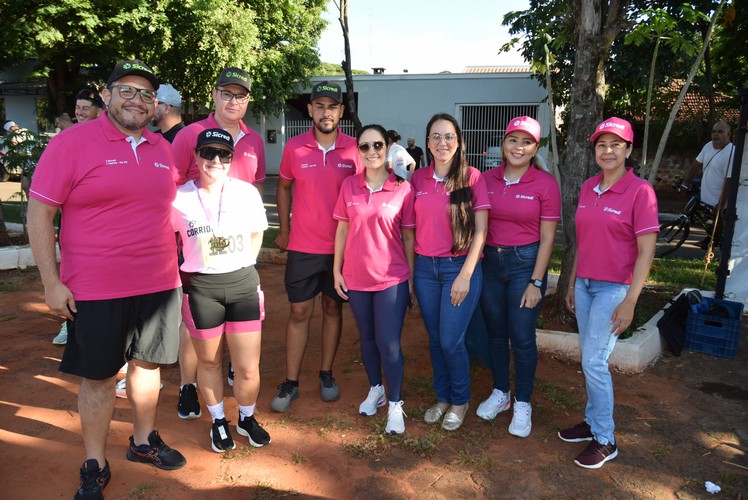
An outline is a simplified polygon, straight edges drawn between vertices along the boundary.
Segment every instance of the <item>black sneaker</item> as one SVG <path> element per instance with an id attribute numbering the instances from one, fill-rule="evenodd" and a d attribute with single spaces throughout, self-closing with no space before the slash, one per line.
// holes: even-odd
<path id="1" fill-rule="evenodd" d="M 149 444 L 137 446 L 134 443 L 133 436 L 130 436 L 130 444 L 127 453 L 127 459 L 134 462 L 147 463 L 152 464 L 158 468 L 166 470 L 175 470 L 183 467 L 186 463 L 185 457 L 179 452 L 171 448 L 163 442 L 157 430 L 153 430 L 148 437 Z"/>
<path id="2" fill-rule="evenodd" d="M 585 421 L 584 421 L 571 428 L 564 429 L 558 432 L 559 438 L 567 442 L 577 442 L 592 441 L 594 436 L 591 431 L 590 425 Z"/>
<path id="3" fill-rule="evenodd" d="M 227 382 L 229 386 L 233 387 L 234 383 L 234 372 L 233 367 L 231 362 L 229 362 L 228 369 Z"/>
<path id="4" fill-rule="evenodd" d="M 268 433 L 262 428 L 253 415 L 248 417 L 247 417 L 242 420 L 240 415 L 237 430 L 238 434 L 249 438 L 249 443 L 255 447 L 261 447 L 264 445 L 271 443 L 271 439 Z"/>
<path id="5" fill-rule="evenodd" d="M 230 432 L 228 421 L 224 418 L 212 422 L 211 435 L 212 440 L 211 445 L 214 451 L 221 453 L 236 448 L 236 445 Z"/>
<path id="6" fill-rule="evenodd" d="M 89 499 L 93 500 L 104 499 L 103 490 L 111 480 L 111 474 L 108 462 L 107 460 L 104 468 L 99 468 L 98 460 L 90 459 L 85 461 L 80 470 L 80 486 L 76 493 L 75 498 L 77 500 Z"/>
<path id="7" fill-rule="evenodd" d="M 326 402 L 337 401 L 340 396 L 340 392 L 331 371 L 319 371 L 320 379 L 321 400 Z"/>
<path id="8" fill-rule="evenodd" d="M 288 411 L 292 401 L 299 397 L 299 391 L 298 384 L 294 385 L 287 380 L 278 386 L 278 394 L 273 399 L 271 403 L 271 408 L 273 411 L 282 413 Z"/>
<path id="9" fill-rule="evenodd" d="M 614 443 L 602 444 L 595 439 L 593 439 L 584 451 L 577 456 L 574 461 L 575 464 L 581 467 L 591 469 L 597 469 L 602 467 L 606 462 L 615 458 L 618 456 L 618 451 L 617 447 Z"/>
<path id="10" fill-rule="evenodd" d="M 186 384 L 180 389 L 178 407 L 178 416 L 182 419 L 195 419 L 201 417 L 201 411 L 196 386 L 193 384 Z"/>

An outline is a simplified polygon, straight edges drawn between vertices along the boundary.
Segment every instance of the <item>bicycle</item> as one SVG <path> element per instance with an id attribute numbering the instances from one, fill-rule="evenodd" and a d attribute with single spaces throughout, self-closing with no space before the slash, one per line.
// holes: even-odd
<path id="1" fill-rule="evenodd" d="M 663 222 L 660 226 L 656 246 L 655 257 L 664 257 L 676 251 L 688 238 L 692 224 L 696 224 L 705 230 L 707 235 L 711 235 L 712 229 L 710 222 L 713 218 L 713 207 L 700 200 L 700 183 L 695 179 L 691 186 L 686 186 L 680 179 L 672 183 L 676 191 L 686 190 L 688 200 L 675 220 Z"/>

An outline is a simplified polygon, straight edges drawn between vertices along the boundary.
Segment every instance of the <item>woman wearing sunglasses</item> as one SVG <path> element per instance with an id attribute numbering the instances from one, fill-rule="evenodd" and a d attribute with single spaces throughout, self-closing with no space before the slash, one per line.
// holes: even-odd
<path id="1" fill-rule="evenodd" d="M 378 124 L 364 126 L 357 135 L 358 149 L 365 171 L 358 175 L 348 177 L 342 185 L 333 216 L 338 222 L 335 243 L 333 272 L 335 288 L 340 297 L 349 301 L 361 335 L 361 351 L 370 386 L 369 394 L 358 409 L 362 415 L 371 416 L 388 401 L 382 382 L 382 369 L 386 378 L 389 400 L 388 419 L 385 431 L 389 434 L 402 434 L 405 429 L 401 395 L 404 364 L 400 341 L 405 312 L 412 293 L 413 245 L 414 240 L 413 199 L 411 185 L 385 168 L 389 139 L 385 129 Z"/>
<path id="2" fill-rule="evenodd" d="M 479 261 L 485 240 L 488 214 L 490 206 L 484 181 L 478 170 L 467 165 L 461 131 L 455 118 L 447 114 L 437 114 L 428 122 L 426 140 L 432 161 L 428 167 L 416 170 L 411 180 L 415 194 L 415 248 L 414 285 L 422 315 L 429 337 L 430 351 L 433 368 L 433 386 L 436 392 L 437 403 L 426 411 L 424 418 L 427 423 L 441 423 L 445 430 L 456 430 L 461 426 L 467 413 L 470 396 L 470 379 L 468 354 L 465 345 L 466 330 L 479 300 L 482 282 L 482 274 Z"/>
<path id="3" fill-rule="evenodd" d="M 255 405 L 260 386 L 259 364 L 261 341 L 261 322 L 264 316 L 264 303 L 258 275 L 254 267 L 261 246 L 263 232 L 268 226 L 265 210 L 257 189 L 250 184 L 228 176 L 234 150 L 231 134 L 221 129 L 213 128 L 200 132 L 194 154 L 200 177 L 179 187 L 173 207 L 173 223 L 183 242 L 184 262 L 181 266 L 184 288 L 189 291 L 189 301 L 193 322 L 185 321 L 198 357 L 198 386 L 212 418 L 211 445 L 214 451 L 221 452 L 236 448 L 224 412 L 222 363 L 224 338 L 229 347 L 235 373 L 233 390 L 238 404 L 239 414 L 236 430 L 240 435 L 248 437 L 251 445 L 257 447 L 270 443 L 270 437 L 254 418 Z"/>

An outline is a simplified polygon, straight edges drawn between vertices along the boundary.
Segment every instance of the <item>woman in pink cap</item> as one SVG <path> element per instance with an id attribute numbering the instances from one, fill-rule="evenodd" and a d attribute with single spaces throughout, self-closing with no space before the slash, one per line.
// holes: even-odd
<path id="1" fill-rule="evenodd" d="M 577 249 L 565 305 L 577 316 L 580 350 L 588 399 L 583 422 L 557 433 L 566 442 L 591 442 L 576 458 L 575 463 L 581 467 L 595 469 L 619 455 L 614 435 L 614 395 L 608 360 L 618 337 L 632 322 L 635 306 L 649 271 L 654 256 L 658 223 L 658 209 L 654 190 L 648 182 L 637 177 L 627 162 L 632 150 L 633 132 L 630 123 L 623 119 L 612 117 L 602 122 L 589 139 L 594 143 L 596 161 L 602 172 L 586 181 L 582 186 L 575 218 Z"/>
<path id="2" fill-rule="evenodd" d="M 514 356 L 515 378 L 515 400 L 513 417 L 508 429 L 515 436 L 526 437 L 530 434 L 532 409 L 530 402 L 537 364 L 536 323 L 547 282 L 547 268 L 553 248 L 557 226 L 560 219 L 561 201 L 558 181 L 537 165 L 536 156 L 539 145 L 541 126 L 534 118 L 523 116 L 512 119 L 507 126 L 502 148 L 502 165 L 483 173 L 491 204 L 489 215 L 487 240 L 484 251 L 481 304 L 488 331 L 488 354 L 493 376 L 493 389 L 491 394 L 478 408 L 476 413 L 480 418 L 491 420 L 511 406 L 509 375 L 510 369 L 510 343 Z"/>

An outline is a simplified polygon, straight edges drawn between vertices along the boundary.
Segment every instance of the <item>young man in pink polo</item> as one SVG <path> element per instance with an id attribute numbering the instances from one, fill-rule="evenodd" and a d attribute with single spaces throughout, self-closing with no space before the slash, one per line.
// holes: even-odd
<path id="1" fill-rule="evenodd" d="M 270 407 L 276 412 L 286 412 L 293 400 L 299 398 L 299 376 L 309 333 L 315 297 L 322 292 L 322 358 L 320 364 L 320 388 L 322 401 L 334 401 L 339 399 L 339 390 L 332 374 L 332 367 L 342 328 L 342 300 L 335 291 L 333 273 L 334 244 L 337 224 L 332 215 L 339 191 L 344 179 L 362 171 L 355 139 L 337 129 L 344 110 L 341 87 L 336 83 L 323 82 L 313 85 L 308 112 L 314 123 L 309 131 L 288 141 L 283 153 L 277 192 L 277 203 L 281 229 L 275 242 L 282 251 L 288 251 L 285 284 L 290 304 L 290 313 L 286 333 L 287 375 Z M 293 186 L 293 207 L 290 199 Z"/>
<path id="2" fill-rule="evenodd" d="M 182 468 L 187 460 L 164 443 L 155 427 L 160 380 L 159 364 L 171 364 L 177 361 L 179 311 L 181 290 L 177 266 L 174 234 L 171 224 L 171 205 L 176 193 L 171 149 L 166 141 L 145 127 L 155 114 L 158 79 L 147 65 L 136 60 L 117 63 L 102 94 L 109 109 L 100 118 L 77 126 L 54 138 L 40 159 L 30 191 L 28 220 L 30 242 L 44 285 L 46 302 L 53 312 L 68 319 L 69 340 L 63 354 L 60 371 L 81 377 L 78 402 L 86 459 L 80 471 L 80 485 L 74 498 L 103 498 L 102 490 L 112 478 L 105 451 L 115 403 L 115 376 L 125 361 L 129 363 L 127 391 L 133 414 L 133 430 L 126 458 L 168 470 Z M 65 223 L 61 233 L 61 258 L 59 272 L 56 263 L 54 218 L 59 208 L 65 212 Z"/>

